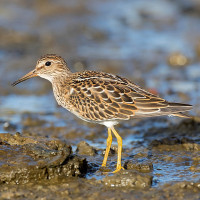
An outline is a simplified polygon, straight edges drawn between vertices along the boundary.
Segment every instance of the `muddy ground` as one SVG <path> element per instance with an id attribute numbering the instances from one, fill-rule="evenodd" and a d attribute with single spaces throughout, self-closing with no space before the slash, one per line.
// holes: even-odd
<path id="1" fill-rule="evenodd" d="M 200 47 L 200 2 L 195 0 L 188 1 L 184 0 L 173 1 L 169 0 L 160 0 L 150 1 L 140 0 L 130 1 L 110 0 L 106 1 L 82 0 L 35 1 L 17 0 L 11 2 L 4 0 L 0 2 L 0 133 L 0 199 L 127 199 L 200 199 L 200 117 L 200 69 L 199 65 Z M 117 157 L 117 144 L 114 138 L 106 169 L 101 167 L 106 145 L 107 131 L 105 127 L 84 122 L 57 105 L 52 93 L 51 85 L 48 81 L 37 78 L 25 82 L 16 87 L 11 87 L 11 83 L 34 68 L 37 60 L 42 54 L 55 53 L 65 57 L 72 71 L 92 70 L 105 71 L 127 77 L 148 90 L 165 98 L 170 101 L 188 103 L 194 105 L 194 109 L 189 114 L 195 117 L 191 119 L 181 119 L 173 117 L 165 117 L 136 119 L 122 123 L 116 127 L 123 139 L 123 145 L 122 162 L 125 169 L 115 174 L 109 173 L 115 169 Z"/>

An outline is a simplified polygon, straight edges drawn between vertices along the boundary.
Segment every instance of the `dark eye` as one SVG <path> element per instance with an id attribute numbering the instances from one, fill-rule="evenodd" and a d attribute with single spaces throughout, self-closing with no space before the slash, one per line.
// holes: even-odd
<path id="1" fill-rule="evenodd" d="M 45 64 L 45 66 L 50 66 L 51 64 L 50 60 L 49 62 L 48 60 Z"/>

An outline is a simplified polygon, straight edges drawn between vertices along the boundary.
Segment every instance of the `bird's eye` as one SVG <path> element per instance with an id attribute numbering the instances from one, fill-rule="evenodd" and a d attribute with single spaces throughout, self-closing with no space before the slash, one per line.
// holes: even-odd
<path id="1" fill-rule="evenodd" d="M 48 60 L 45 64 L 45 66 L 50 66 L 51 64 L 50 60 L 49 62 Z"/>

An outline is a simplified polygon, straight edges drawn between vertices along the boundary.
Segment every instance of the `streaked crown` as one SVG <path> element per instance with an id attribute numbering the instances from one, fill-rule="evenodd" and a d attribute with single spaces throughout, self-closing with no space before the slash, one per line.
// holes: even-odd
<path id="1" fill-rule="evenodd" d="M 42 56 L 37 62 L 36 68 L 35 69 L 38 75 L 39 76 L 46 79 L 51 81 L 54 78 L 58 76 L 60 76 L 64 74 L 70 73 L 70 71 L 68 67 L 67 68 L 67 64 L 63 58 L 59 56 L 52 54 L 47 54 L 49 55 Z"/>

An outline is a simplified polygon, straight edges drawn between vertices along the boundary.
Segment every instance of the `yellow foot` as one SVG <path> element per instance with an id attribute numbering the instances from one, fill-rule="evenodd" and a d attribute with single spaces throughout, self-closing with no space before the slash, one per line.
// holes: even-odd
<path id="1" fill-rule="evenodd" d="M 102 164 L 101 167 L 106 167 L 106 164 Z"/>
<path id="2" fill-rule="evenodd" d="M 118 167 L 117 167 L 115 171 L 114 171 L 111 173 L 116 173 L 120 171 L 122 169 L 123 170 L 125 169 L 121 166 L 120 166 Z"/>

